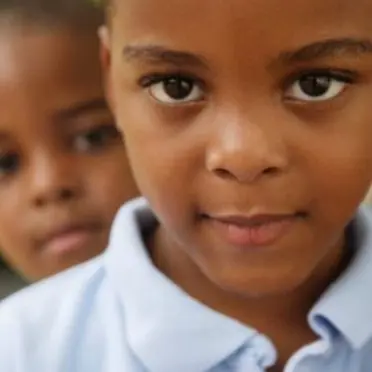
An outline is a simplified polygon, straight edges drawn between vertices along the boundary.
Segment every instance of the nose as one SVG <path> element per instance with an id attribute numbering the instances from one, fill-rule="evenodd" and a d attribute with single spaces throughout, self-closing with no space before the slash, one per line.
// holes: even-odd
<path id="1" fill-rule="evenodd" d="M 30 182 L 29 187 L 31 198 L 31 203 L 36 207 L 45 207 L 52 204 L 56 204 L 68 202 L 78 197 L 80 190 L 78 177 L 79 177 L 76 171 L 76 163 L 65 154 L 59 154 L 55 151 L 53 152 L 40 154 L 35 158 L 33 167 L 30 167 Z"/>
<path id="2" fill-rule="evenodd" d="M 220 178 L 233 180 L 242 183 L 252 183 L 266 177 L 271 177 L 282 173 L 288 166 L 288 157 L 287 150 L 278 126 L 264 124 L 247 119 L 246 115 L 230 115 L 222 116 L 216 125 L 216 131 L 211 138 L 207 151 L 206 158 L 206 166 L 207 170 Z"/>

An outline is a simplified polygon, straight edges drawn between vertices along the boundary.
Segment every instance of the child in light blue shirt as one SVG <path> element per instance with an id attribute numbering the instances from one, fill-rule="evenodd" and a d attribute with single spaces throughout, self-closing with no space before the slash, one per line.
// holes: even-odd
<path id="1" fill-rule="evenodd" d="M 130 170 L 123 142 L 105 98 L 99 55 L 100 46 L 97 29 L 103 22 L 104 12 L 84 0 L 2 0 L 0 6 L 0 202 L 0 256 L 0 298 L 31 281 L 37 281 L 96 256 L 106 248 L 113 218 L 122 203 L 138 194 Z M 4 267 L 10 267 L 25 280 L 21 280 Z"/>
<path id="2" fill-rule="evenodd" d="M 359 207 L 370 185 L 372 172 L 372 113 L 370 99 L 372 92 L 372 3 L 367 1 L 321 0 L 229 0 L 111 0 L 106 4 L 108 24 L 102 32 L 102 59 L 105 70 L 108 96 L 120 130 L 125 134 L 127 149 L 137 183 L 145 198 L 124 205 L 115 219 L 108 249 L 102 256 L 15 295 L 0 306 L 0 367 L 5 372 L 294 372 L 370 372 L 372 363 L 372 212 Z"/>

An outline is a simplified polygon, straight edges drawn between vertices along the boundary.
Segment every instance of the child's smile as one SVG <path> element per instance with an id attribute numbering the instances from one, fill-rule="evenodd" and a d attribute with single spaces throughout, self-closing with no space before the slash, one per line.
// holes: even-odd
<path id="1" fill-rule="evenodd" d="M 295 227 L 295 224 L 302 220 L 302 215 L 298 214 L 258 214 L 254 215 L 250 214 L 245 215 L 239 214 L 220 214 L 204 217 L 211 223 L 211 227 L 216 229 L 222 240 L 225 240 L 228 244 L 245 249 L 254 249 L 267 247 L 275 244 Z"/>
<path id="2" fill-rule="evenodd" d="M 179 262 L 179 256 L 186 255 L 207 278 L 217 285 L 244 294 L 282 293 L 302 285 L 318 270 L 328 272 L 343 255 L 343 231 L 369 186 L 372 170 L 370 97 L 372 93 L 372 26 L 365 13 L 372 5 L 363 0 L 363 12 L 347 1 L 333 0 L 325 2 L 321 0 L 290 1 L 270 0 L 262 2 L 238 0 L 226 1 L 127 0 L 115 1 L 107 45 L 111 52 L 109 64 L 112 103 L 119 126 L 125 134 L 129 153 L 139 185 L 162 223 L 164 238 L 155 249 L 164 250 L 163 262 Z M 213 218 L 199 218 L 200 213 Z"/>

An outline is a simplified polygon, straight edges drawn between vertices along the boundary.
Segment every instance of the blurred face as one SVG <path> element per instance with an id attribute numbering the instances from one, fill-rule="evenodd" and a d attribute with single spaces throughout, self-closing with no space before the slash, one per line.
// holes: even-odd
<path id="1" fill-rule="evenodd" d="M 269 0 L 265 1 L 245 0 L 217 1 L 213 0 L 127 0 L 114 1 L 110 27 L 105 45 L 111 101 L 119 127 L 125 133 L 128 151 L 140 189 L 149 200 L 161 223 L 159 244 L 155 248 L 168 266 L 172 265 L 186 277 L 197 270 L 219 288 L 246 296 L 260 296 L 283 293 L 299 287 L 319 272 L 330 270 L 342 256 L 343 231 L 369 186 L 372 170 L 372 111 L 371 107 L 372 85 L 372 3 L 368 0 L 359 0 L 356 4 L 346 0 Z"/>
<path id="2" fill-rule="evenodd" d="M 57 272 L 99 254 L 106 247 L 111 222 L 116 211 L 123 202 L 137 193 L 130 173 L 124 148 L 103 97 L 98 54 L 98 44 L 93 35 L 65 30 L 48 31 L 31 28 L 18 29 L 14 26 L 3 26 L 0 35 L 0 109 L 1 113 L 0 124 L 0 244 L 3 255 L 12 266 L 29 279 L 34 280 Z"/>

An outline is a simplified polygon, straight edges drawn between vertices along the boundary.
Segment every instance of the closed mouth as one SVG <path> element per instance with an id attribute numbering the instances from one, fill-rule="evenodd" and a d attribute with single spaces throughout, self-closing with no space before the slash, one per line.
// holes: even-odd
<path id="1" fill-rule="evenodd" d="M 302 212 L 300 213 L 293 213 L 291 214 L 285 213 L 246 215 L 239 214 L 208 216 L 206 217 L 222 239 L 235 246 L 250 248 L 268 246 L 273 244 L 286 234 L 290 230 L 294 223 L 298 222 L 308 216 Z"/>
<path id="2" fill-rule="evenodd" d="M 262 225 L 278 222 L 292 218 L 293 218 L 293 215 L 287 215 L 281 214 L 283 215 L 258 215 L 250 217 L 247 217 L 239 215 L 222 216 L 218 216 L 214 219 L 222 223 L 234 225 L 242 227 L 258 227 Z"/>
<path id="3" fill-rule="evenodd" d="M 94 237 L 102 231 L 102 225 L 95 223 L 81 223 L 79 224 L 70 224 L 61 226 L 51 230 L 51 232 L 45 236 L 40 246 L 44 249 L 52 251 L 56 253 L 67 253 L 72 251 L 76 251 L 80 249 L 86 249 L 86 246 L 93 243 Z"/>
<path id="4" fill-rule="evenodd" d="M 244 227 L 258 227 L 267 224 L 279 222 L 295 218 L 304 218 L 308 215 L 304 212 L 296 212 L 294 213 L 276 213 L 268 214 L 270 213 L 252 215 L 246 214 L 234 214 L 206 215 L 208 214 L 202 215 L 206 218 L 212 219 L 222 223 Z"/>

